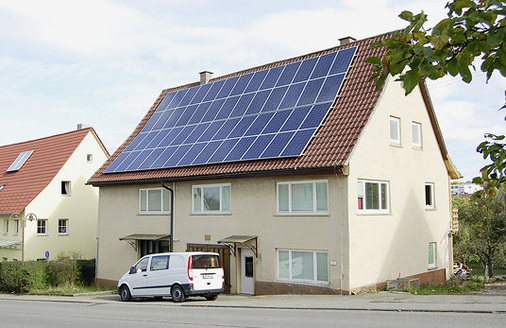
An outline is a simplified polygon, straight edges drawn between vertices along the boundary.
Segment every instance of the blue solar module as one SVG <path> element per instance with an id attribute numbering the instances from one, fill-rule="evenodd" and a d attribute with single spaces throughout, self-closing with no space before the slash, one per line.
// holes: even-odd
<path id="1" fill-rule="evenodd" d="M 270 68 L 231 77 L 167 93 L 140 132 L 111 164 L 104 173 L 124 172 L 221 163 L 239 161 L 301 156 L 327 115 L 337 97 L 356 52 L 357 48 L 350 48 Z"/>

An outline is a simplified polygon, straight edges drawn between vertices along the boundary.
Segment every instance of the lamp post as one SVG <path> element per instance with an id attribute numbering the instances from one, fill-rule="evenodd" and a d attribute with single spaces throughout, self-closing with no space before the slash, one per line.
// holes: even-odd
<path id="1" fill-rule="evenodd" d="M 37 217 L 34 213 L 30 213 L 23 217 L 22 215 L 15 213 L 10 216 L 10 219 L 16 221 L 20 222 L 22 231 L 22 239 L 21 246 L 22 256 L 21 261 L 23 266 L 24 265 L 25 249 L 25 232 L 26 220 L 32 221 L 37 219 Z"/>

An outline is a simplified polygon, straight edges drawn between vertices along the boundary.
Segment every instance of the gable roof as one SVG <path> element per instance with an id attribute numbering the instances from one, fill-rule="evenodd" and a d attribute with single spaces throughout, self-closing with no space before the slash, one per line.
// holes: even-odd
<path id="1" fill-rule="evenodd" d="M 364 61 L 371 56 L 382 57 L 385 52 L 385 48 L 371 48 L 373 43 L 392 37 L 394 33 L 388 33 L 382 35 L 298 57 L 276 62 L 216 78 L 209 81 L 211 83 L 299 61 L 320 56 L 353 47 L 357 47 L 357 51 L 338 95 L 323 122 L 301 156 L 284 158 L 266 159 L 193 166 L 156 169 L 142 171 L 115 173 L 108 173 L 104 172 L 140 133 L 163 100 L 168 93 L 193 87 L 200 83 L 194 83 L 170 89 L 163 90 L 151 108 L 134 131 L 129 137 L 91 178 L 88 183 L 95 185 L 137 182 L 154 182 L 164 180 L 177 180 L 195 178 L 207 178 L 228 176 L 262 174 L 321 170 L 322 171 L 339 171 L 345 166 L 360 135 L 379 99 L 383 89 L 376 90 L 374 83 L 368 81 L 371 75 L 371 66 Z M 447 150 L 443 146 L 442 153 Z"/>
<path id="2" fill-rule="evenodd" d="M 0 191 L 0 214 L 6 214 L 21 213 L 28 204 L 39 195 L 40 192 L 51 182 L 89 132 L 92 132 L 105 150 L 100 140 L 92 128 L 82 129 L 44 138 L 8 145 L 0 146 L 0 186 L 5 186 Z M 8 172 L 7 171 L 11 164 L 15 161 L 19 154 L 33 149 L 33 152 L 19 170 Z"/>

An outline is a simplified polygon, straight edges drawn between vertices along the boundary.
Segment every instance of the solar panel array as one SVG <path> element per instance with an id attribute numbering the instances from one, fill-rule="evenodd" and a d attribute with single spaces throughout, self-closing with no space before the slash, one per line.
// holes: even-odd
<path id="1" fill-rule="evenodd" d="M 168 93 L 162 101 L 141 131 L 105 171 L 104 173 L 125 172 L 252 160 L 300 156 L 323 121 L 337 96 L 356 51 L 355 47 L 267 69 L 229 78 Z"/>

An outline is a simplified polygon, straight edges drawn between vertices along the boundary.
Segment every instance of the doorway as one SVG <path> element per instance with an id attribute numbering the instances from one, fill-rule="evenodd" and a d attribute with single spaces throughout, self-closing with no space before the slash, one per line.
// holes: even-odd
<path id="1" fill-rule="evenodd" d="M 254 295 L 254 256 L 253 252 L 249 249 L 245 248 L 241 248 L 241 294 Z"/>

